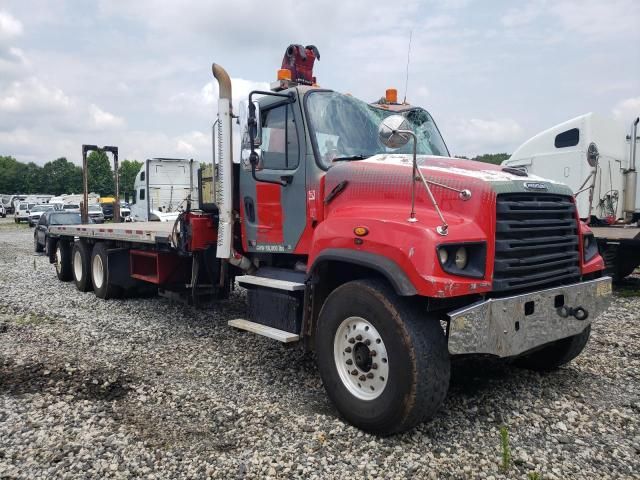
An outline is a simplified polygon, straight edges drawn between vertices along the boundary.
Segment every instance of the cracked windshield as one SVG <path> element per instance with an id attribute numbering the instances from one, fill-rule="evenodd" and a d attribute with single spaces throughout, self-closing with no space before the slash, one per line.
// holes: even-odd
<path id="1" fill-rule="evenodd" d="M 398 149 L 391 149 L 384 146 L 378 139 L 378 127 L 382 119 L 395 113 L 375 107 L 353 97 L 335 92 L 314 92 L 309 95 L 306 103 L 312 131 L 321 163 L 327 168 L 337 161 L 344 160 L 357 160 L 384 153 L 396 153 L 413 154 L 413 140 Z M 430 114 L 421 108 L 415 108 L 401 114 L 408 120 L 410 128 L 417 136 L 417 153 L 427 155 L 449 156 L 448 150 Z"/>

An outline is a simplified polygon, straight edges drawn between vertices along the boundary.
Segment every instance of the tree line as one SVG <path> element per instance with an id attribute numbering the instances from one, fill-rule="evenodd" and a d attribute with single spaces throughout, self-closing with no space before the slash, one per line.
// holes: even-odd
<path id="1" fill-rule="evenodd" d="M 41 166 L 34 163 L 23 163 L 10 156 L 0 156 L 0 194 L 34 194 L 39 193 L 57 195 L 83 192 L 82 177 L 82 168 L 74 164 L 63 157 L 48 162 Z M 88 172 L 88 191 L 97 193 L 101 196 L 107 196 L 115 194 L 114 178 L 111 159 L 103 152 L 92 152 L 87 156 Z M 135 178 L 142 165 L 140 161 L 126 159 L 119 163 L 119 181 L 120 195 L 123 199 L 133 196 Z"/>
<path id="2" fill-rule="evenodd" d="M 41 166 L 34 163 L 23 163 L 10 156 L 0 156 L 0 194 L 33 194 L 38 193 L 58 195 L 82 192 L 82 169 L 63 157 L 48 162 Z M 111 164 L 111 160 L 105 152 L 90 152 L 87 159 L 89 172 L 88 183 L 89 191 L 97 193 L 102 196 L 109 196 L 115 193 L 113 170 Z M 139 161 L 126 159 L 119 164 L 119 175 L 120 193 L 122 198 L 127 198 L 133 195 L 135 177 L 143 164 Z M 504 153 L 480 155 L 470 159 L 487 163 L 498 164 L 509 158 L 510 154 Z M 461 156 L 457 158 L 469 159 Z"/>
<path id="3" fill-rule="evenodd" d="M 484 154 L 471 158 L 464 156 L 456 156 L 456 158 L 468 159 L 481 162 L 499 165 L 505 160 L 510 159 L 510 154 L 504 153 L 496 153 L 494 154 Z"/>

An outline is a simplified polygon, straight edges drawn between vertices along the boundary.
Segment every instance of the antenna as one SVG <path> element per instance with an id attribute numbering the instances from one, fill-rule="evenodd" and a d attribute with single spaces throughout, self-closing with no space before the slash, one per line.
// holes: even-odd
<path id="1" fill-rule="evenodd" d="M 408 50 L 407 57 L 406 76 L 405 85 L 405 93 L 403 103 L 406 103 L 406 99 L 408 87 L 409 72 L 410 56 L 411 48 L 412 34 L 412 30 L 410 30 L 410 34 Z"/>

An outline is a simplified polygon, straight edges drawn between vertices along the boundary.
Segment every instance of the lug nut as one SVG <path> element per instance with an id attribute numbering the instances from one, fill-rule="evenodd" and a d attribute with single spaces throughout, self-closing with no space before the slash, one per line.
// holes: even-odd
<path id="1" fill-rule="evenodd" d="M 355 369 L 350 372 L 350 373 L 355 376 L 358 374 L 358 371 Z"/>
<path id="2" fill-rule="evenodd" d="M 349 338 L 348 341 L 349 343 L 354 344 L 355 342 L 354 338 Z"/>
<path id="3" fill-rule="evenodd" d="M 353 363 L 352 359 L 347 359 L 346 362 L 347 365 L 352 365 Z"/>
<path id="4" fill-rule="evenodd" d="M 371 366 L 372 369 L 378 369 L 378 365 L 377 363 L 373 363 Z"/>
<path id="5" fill-rule="evenodd" d="M 375 350 L 371 350 L 370 352 L 370 356 L 373 357 L 377 356 L 377 352 Z"/>
<path id="6" fill-rule="evenodd" d="M 366 378 L 365 375 L 361 375 L 359 378 L 359 380 L 364 382 L 365 380 L 366 382 Z"/>
<path id="7" fill-rule="evenodd" d="M 352 351 L 351 346 L 350 348 L 349 346 L 345 348 L 345 352 L 347 353 L 351 353 Z"/>
<path id="8" fill-rule="evenodd" d="M 356 339 L 357 341 L 361 341 L 362 339 L 362 335 L 358 334 L 356 337 Z"/>
<path id="9" fill-rule="evenodd" d="M 365 345 L 369 346 L 371 343 L 372 342 L 368 339 L 367 339 L 364 341 Z"/>
<path id="10" fill-rule="evenodd" d="M 371 372 L 370 371 L 367 375 L 367 378 L 371 379 L 374 378 L 374 374 Z"/>

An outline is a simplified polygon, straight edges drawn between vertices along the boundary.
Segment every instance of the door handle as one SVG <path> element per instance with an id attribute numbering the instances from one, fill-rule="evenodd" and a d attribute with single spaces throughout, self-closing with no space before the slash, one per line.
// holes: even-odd
<path id="1" fill-rule="evenodd" d="M 252 198 L 245 195 L 244 200 L 244 206 L 245 214 L 247 218 L 248 221 L 254 223 L 255 221 L 255 213 L 254 202 Z"/>

